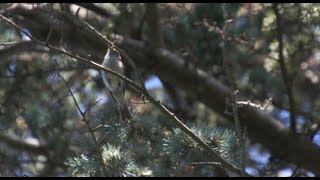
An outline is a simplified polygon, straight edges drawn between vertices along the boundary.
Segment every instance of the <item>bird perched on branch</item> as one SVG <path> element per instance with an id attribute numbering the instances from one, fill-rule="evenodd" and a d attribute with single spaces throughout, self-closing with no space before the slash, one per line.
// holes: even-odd
<path id="1" fill-rule="evenodd" d="M 120 118 L 124 121 L 127 119 L 131 119 L 131 115 L 125 102 L 125 85 L 124 80 L 110 73 L 106 73 L 105 71 L 101 70 L 103 81 L 114 101 L 118 107 L 119 112 L 120 114 Z M 110 47 L 107 52 L 101 65 L 109 69 L 122 75 L 124 75 L 124 66 L 121 60 L 121 57 L 119 53 L 114 47 Z"/>

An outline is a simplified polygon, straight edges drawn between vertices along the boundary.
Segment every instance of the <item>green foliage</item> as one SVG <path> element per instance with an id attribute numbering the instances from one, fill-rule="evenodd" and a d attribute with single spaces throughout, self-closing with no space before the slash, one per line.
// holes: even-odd
<path id="1" fill-rule="evenodd" d="M 220 139 L 218 142 L 217 150 L 221 156 L 222 157 L 229 162 L 237 167 L 240 167 L 241 158 L 240 151 L 240 146 L 239 141 L 238 141 L 234 131 L 229 130 L 225 130 L 223 133 L 218 135 L 217 137 L 221 138 Z"/>
<path id="2" fill-rule="evenodd" d="M 102 142 L 103 146 L 102 156 L 106 167 L 108 171 L 108 176 L 172 176 L 177 175 L 183 162 L 196 162 L 207 161 L 212 158 L 208 153 L 201 148 L 197 143 L 179 129 L 175 128 L 172 131 L 168 129 L 167 123 L 170 119 L 157 115 L 133 113 L 133 119 L 129 122 L 121 122 L 115 107 L 108 107 L 110 108 L 93 111 L 94 117 L 91 123 L 97 125 L 100 123 L 104 125 L 96 131 L 98 142 Z M 209 128 L 205 126 L 197 127 L 191 126 L 193 131 L 214 148 L 224 157 L 229 161 L 235 165 L 239 164 L 238 153 L 239 155 L 236 140 L 230 130 L 223 130 L 219 128 Z M 97 154 L 94 143 L 90 137 L 84 138 L 78 134 L 75 140 L 79 143 L 83 153 L 67 163 L 70 169 L 69 172 L 73 175 L 81 171 L 81 165 L 74 164 L 80 164 L 85 161 L 92 161 L 94 158 L 97 164 Z M 209 166 L 197 168 L 195 174 L 203 176 L 213 175 L 209 172 L 212 168 Z M 101 175 L 101 171 L 96 172 L 88 171 L 80 176 L 94 176 Z M 221 139 L 215 143 L 211 139 Z M 234 154 L 229 156 L 228 152 Z M 236 144 L 234 147 L 232 144 Z"/>
<path id="3" fill-rule="evenodd" d="M 108 172 L 108 176 L 148 176 L 152 175 L 152 171 L 148 167 L 153 161 L 153 159 L 147 160 L 156 155 L 157 142 L 159 139 L 156 133 L 156 126 L 151 125 L 156 123 L 153 117 L 147 115 L 143 116 L 133 113 L 133 119 L 129 122 L 121 122 L 116 107 L 109 106 L 109 108 L 97 110 L 94 114 L 92 125 L 102 124 L 102 127 L 95 132 L 97 135 L 97 140 L 103 144 L 102 148 L 103 150 L 101 154 Z M 82 152 L 86 152 L 86 156 L 88 160 L 93 159 L 97 160 L 98 155 L 95 148 L 95 145 L 91 138 L 83 138 L 80 136 L 74 137 L 79 143 L 82 149 Z M 73 172 L 78 171 L 78 167 L 73 165 L 70 161 L 66 164 L 70 164 L 70 171 Z M 154 147 L 154 150 L 149 149 Z M 90 174 L 94 176 L 96 175 Z"/>
<path id="4" fill-rule="evenodd" d="M 90 159 L 83 154 L 81 154 L 81 155 L 77 157 L 69 158 L 67 161 L 67 165 L 70 166 L 70 175 L 75 176 L 87 176 L 87 177 L 96 175 L 99 172 L 97 172 L 100 168 L 98 162 L 94 159 Z"/>
<path id="5" fill-rule="evenodd" d="M 92 69 L 85 64 L 74 61 L 70 58 L 47 49 L 30 46 L 16 47 L 16 42 L 23 42 L 21 33 L 2 20 L 0 26 L 0 124 L 1 134 L 13 138 L 8 142 L 1 140 L 0 151 L 0 176 L 105 176 L 217 176 L 219 167 L 210 165 L 192 166 L 196 162 L 212 162 L 216 161 L 190 137 L 175 125 L 172 120 L 150 104 L 135 104 L 128 100 L 133 118 L 126 123 L 119 120 L 118 109 L 109 101 L 105 103 L 96 103 L 98 99 L 104 98 L 108 95 L 98 71 Z M 205 3 L 189 4 L 174 3 L 172 4 L 158 3 L 161 31 L 167 49 L 183 58 L 190 71 L 197 67 L 229 86 L 222 68 L 224 57 L 230 64 L 230 70 L 240 95 L 250 100 L 262 102 L 271 96 L 275 102 L 270 109 L 288 109 L 288 105 L 285 88 L 278 62 L 279 44 L 276 34 L 277 26 L 276 19 L 270 3 L 245 3 L 225 4 L 228 21 L 228 35 L 235 38 L 227 38 L 225 58 L 222 53 L 222 35 L 211 29 L 216 28 L 224 31 L 226 26 L 221 3 L 209 4 Z M 306 122 L 303 131 L 307 134 L 313 134 L 311 127 L 317 124 L 320 106 L 319 85 L 319 4 L 305 4 L 290 3 L 278 5 L 281 17 L 281 27 L 284 46 L 283 50 L 289 78 L 296 100 L 296 109 Z M 97 3 L 93 4 L 111 13 L 107 19 L 81 7 L 76 17 L 77 6 L 73 4 L 70 12 L 61 9 L 63 4 L 54 3 L 49 5 L 43 4 L 27 4 L 27 8 L 42 7 L 47 14 L 53 11 L 72 13 L 74 18 L 78 18 L 88 22 L 109 39 L 112 33 L 119 34 L 136 40 L 150 43 L 147 38 L 152 34 L 146 21 L 145 7 L 143 3 Z M 239 168 L 241 163 L 240 146 L 233 128 L 220 116 L 202 105 L 197 98 L 188 96 L 182 92 L 182 100 L 187 99 L 186 105 L 194 116 L 183 119 L 187 126 L 216 151 L 222 158 Z M 6 15 L 7 8 L 12 4 L 0 4 L 1 13 L 18 23 L 24 23 L 34 27 L 32 34 L 39 37 L 48 35 L 49 26 L 39 28 L 37 21 L 44 18 L 46 23 L 50 21 L 49 17 L 59 14 L 39 15 L 29 22 L 31 14 L 19 14 L 22 10 Z M 61 23 L 57 17 L 51 26 L 59 25 L 52 38 L 58 39 L 54 46 L 69 51 L 69 45 L 62 34 L 64 28 L 70 28 L 66 21 Z M 168 108 L 180 113 L 173 96 L 163 101 Z M 75 98 L 89 123 L 84 122 L 68 90 L 68 85 L 72 91 Z M 81 45 L 96 46 L 96 43 L 90 44 L 86 38 L 72 36 Z M 155 73 L 152 68 L 143 70 L 137 65 L 139 70 L 144 71 L 143 78 Z M 127 98 L 131 100 L 140 95 L 135 94 L 128 88 Z M 163 94 L 170 96 L 166 88 L 159 88 L 155 94 Z M 28 150 L 23 143 L 32 144 L 34 149 Z M 57 72 L 63 76 L 67 85 L 57 76 Z M 71 27 L 73 33 L 83 30 Z M 210 26 L 203 26 L 204 19 Z M 107 172 L 102 172 L 102 167 L 106 168 Z M 98 160 L 101 155 L 103 164 Z M 90 127 L 94 132 L 88 132 Z M 101 60 L 91 59 L 97 62 Z"/>
<path id="6" fill-rule="evenodd" d="M 233 131 L 227 129 L 217 128 L 210 129 L 205 126 L 198 126 L 200 127 L 191 126 L 191 129 L 200 137 L 213 148 L 219 152 L 221 156 L 234 165 L 239 167 L 240 159 L 239 160 L 240 154 L 239 145 L 236 137 Z M 188 136 L 179 129 L 174 129 L 173 134 L 166 139 L 165 140 L 163 146 L 165 152 L 177 162 L 181 161 L 198 162 L 205 162 L 211 159 L 210 155 L 195 142 L 192 138 Z"/>
<path id="7" fill-rule="evenodd" d="M 112 145 L 108 144 L 105 146 L 103 146 L 103 150 L 102 155 L 104 162 L 105 165 L 108 171 L 108 176 L 131 176 L 135 175 L 135 170 L 136 168 L 128 152 L 122 151 L 121 152 L 120 147 L 116 147 Z"/>

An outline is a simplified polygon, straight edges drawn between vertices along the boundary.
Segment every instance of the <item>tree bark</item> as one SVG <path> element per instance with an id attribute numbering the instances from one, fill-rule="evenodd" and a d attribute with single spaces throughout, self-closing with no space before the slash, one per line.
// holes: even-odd
<path id="1" fill-rule="evenodd" d="M 225 100 L 231 93 L 229 88 L 199 68 L 191 71 L 184 66 L 184 59 L 164 48 L 151 48 L 144 42 L 126 38 L 119 36 L 115 36 L 116 42 L 135 62 L 140 67 L 146 69 L 150 72 L 155 74 L 163 80 L 171 83 L 184 90 L 187 94 L 195 97 L 207 106 L 226 118 L 233 123 L 233 117 L 229 116 L 224 113 L 226 105 Z M 273 154 L 283 159 L 312 171 L 316 174 L 320 176 L 320 165 L 319 167 L 320 158 L 319 147 L 308 140 L 300 136 L 291 134 L 288 128 L 284 127 L 281 123 L 271 116 L 260 110 L 254 107 L 243 105 L 238 108 L 239 117 L 241 126 L 247 127 L 249 137 L 259 142 L 271 150 Z M 100 63 L 107 49 L 107 44 L 93 32 L 82 27 L 80 21 L 74 17 L 56 11 L 55 14 L 60 23 L 55 25 L 63 24 L 63 30 L 59 27 L 53 28 L 54 33 L 56 35 L 60 33 L 63 38 L 64 42 L 68 44 L 73 53 L 81 55 L 92 54 L 95 58 L 92 59 Z M 47 16 L 48 11 L 39 10 L 36 8 L 30 10 L 19 7 L 19 11 L 12 9 L 4 14 L 10 17 L 19 18 L 19 16 L 23 16 L 25 20 L 17 22 L 22 26 L 30 30 L 32 35 L 36 36 L 39 40 L 45 40 L 49 28 L 46 18 L 36 18 L 40 16 Z"/>

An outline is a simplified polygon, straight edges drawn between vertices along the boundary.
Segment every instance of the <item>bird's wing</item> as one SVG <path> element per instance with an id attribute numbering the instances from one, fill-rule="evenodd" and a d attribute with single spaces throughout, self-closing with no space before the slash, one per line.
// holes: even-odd
<path id="1" fill-rule="evenodd" d="M 104 83 L 107 88 L 107 89 L 109 92 L 109 93 L 112 97 L 115 102 L 118 102 L 116 98 L 113 93 L 113 89 L 110 82 L 110 79 L 109 79 L 107 74 L 103 71 L 101 71 L 102 77 Z"/>
<path id="2" fill-rule="evenodd" d="M 105 85 L 109 91 L 113 91 L 111 90 L 113 89 L 110 83 L 110 79 L 108 77 L 107 73 L 105 71 L 101 71 L 103 81 Z"/>

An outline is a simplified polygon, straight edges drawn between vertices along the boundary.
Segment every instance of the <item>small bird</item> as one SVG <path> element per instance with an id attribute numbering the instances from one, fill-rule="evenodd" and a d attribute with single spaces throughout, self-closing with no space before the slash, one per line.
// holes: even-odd
<path id="1" fill-rule="evenodd" d="M 120 115 L 120 118 L 124 121 L 127 119 L 131 119 L 131 115 L 125 102 L 125 85 L 124 80 L 121 79 L 110 73 L 108 74 L 104 71 L 101 70 L 102 77 L 103 81 L 114 101 L 117 104 Z M 109 47 L 102 63 L 102 67 L 103 66 L 109 69 L 122 75 L 124 75 L 124 66 L 121 60 L 121 57 L 118 51 L 112 47 Z"/>

